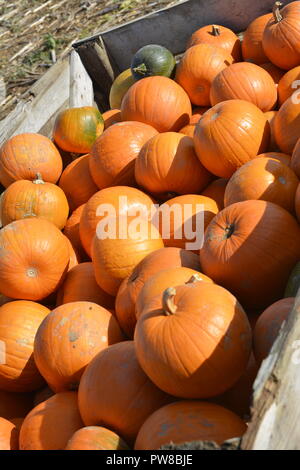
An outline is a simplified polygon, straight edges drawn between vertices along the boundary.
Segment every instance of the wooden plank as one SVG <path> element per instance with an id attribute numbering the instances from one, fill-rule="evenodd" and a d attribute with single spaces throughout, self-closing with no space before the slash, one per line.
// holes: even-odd
<path id="1" fill-rule="evenodd" d="M 77 52 L 73 50 L 70 55 L 70 90 L 69 105 L 70 107 L 93 106 L 94 99 L 93 86 L 92 82 L 88 74 L 81 61 L 80 57 Z"/>
<path id="2" fill-rule="evenodd" d="M 242 449 L 247 450 L 300 450 L 300 406 L 299 402 L 300 390 L 300 291 L 299 291 L 293 308 L 287 320 L 282 326 L 280 333 L 272 348 L 270 354 L 263 363 L 254 385 L 254 395 L 251 421 L 242 442 Z"/>

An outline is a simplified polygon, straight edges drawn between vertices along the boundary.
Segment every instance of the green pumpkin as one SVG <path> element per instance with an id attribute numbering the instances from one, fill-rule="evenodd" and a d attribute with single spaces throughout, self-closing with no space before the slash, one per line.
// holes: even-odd
<path id="1" fill-rule="evenodd" d="M 170 77 L 174 71 L 176 62 L 174 56 L 169 50 L 162 46 L 158 45 L 154 45 L 150 44 L 143 47 L 137 51 L 132 60 L 131 68 L 131 72 L 134 78 L 138 80 L 146 77 L 159 75 L 161 76 Z"/>
<path id="2" fill-rule="evenodd" d="M 298 262 L 293 269 L 289 277 L 284 296 L 285 298 L 290 297 L 295 297 L 297 293 L 300 286 L 300 262 Z"/>

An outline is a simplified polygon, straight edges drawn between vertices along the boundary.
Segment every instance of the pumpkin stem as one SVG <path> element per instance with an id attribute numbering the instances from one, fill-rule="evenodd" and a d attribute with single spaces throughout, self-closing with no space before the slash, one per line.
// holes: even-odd
<path id="1" fill-rule="evenodd" d="M 167 315 L 171 315 L 175 313 L 177 309 L 177 307 L 174 303 L 174 298 L 176 294 L 176 289 L 173 287 L 171 287 L 166 289 L 163 293 L 162 304 L 164 312 Z"/>
<path id="2" fill-rule="evenodd" d="M 235 225 L 231 224 L 227 226 L 226 225 L 224 237 L 225 238 L 227 239 L 230 238 L 234 231 L 234 226 Z"/>
<path id="3" fill-rule="evenodd" d="M 201 277 L 200 274 L 196 274 L 198 273 L 194 274 L 193 274 L 190 279 L 185 283 L 187 284 L 194 283 L 200 281 L 201 281 Z"/>
<path id="4" fill-rule="evenodd" d="M 35 179 L 33 181 L 34 184 L 44 184 L 44 181 L 43 181 L 41 173 L 37 173 Z"/>
<path id="5" fill-rule="evenodd" d="M 281 2 L 277 1 L 276 1 L 273 8 L 273 13 L 274 19 L 276 23 L 279 23 L 283 18 L 280 12 L 280 8 L 284 5 Z"/>
<path id="6" fill-rule="evenodd" d="M 215 25 L 212 25 L 212 30 L 211 34 L 214 36 L 220 36 L 221 33 L 220 32 L 219 26 Z"/>
<path id="7" fill-rule="evenodd" d="M 134 68 L 133 67 L 133 71 L 138 73 L 142 75 L 146 75 L 146 74 L 148 71 L 147 67 L 145 63 L 143 63 L 138 66 Z"/>

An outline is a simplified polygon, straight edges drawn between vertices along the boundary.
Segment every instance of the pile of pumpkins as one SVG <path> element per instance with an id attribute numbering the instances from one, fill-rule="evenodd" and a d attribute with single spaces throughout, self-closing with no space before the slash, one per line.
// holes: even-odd
<path id="1" fill-rule="evenodd" d="M 255 19 L 247 28 L 242 41 L 232 30 L 216 25 L 203 26 L 193 34 L 178 65 L 170 51 L 156 44 L 141 48 L 133 58 L 131 69 L 124 71 L 113 83 L 110 95 L 111 110 L 101 114 L 96 107 L 70 108 L 57 115 L 52 139 L 30 132 L 11 137 L 0 148 L 0 181 L 5 189 L 1 197 L 0 273 L 0 449 L 42 450 L 127 449 L 158 449 L 165 444 L 199 440 L 221 442 L 245 434 L 249 417 L 253 381 L 260 365 L 269 352 L 281 326 L 292 309 L 299 282 L 300 238 L 300 104 L 294 82 L 300 78 L 300 0 L 283 7 L 276 2 L 273 12 Z M 133 236 L 98 237 L 98 227 L 104 216 L 97 208 L 106 204 L 114 207 L 119 226 L 132 209 L 150 209 L 154 202 L 171 206 L 191 204 L 194 219 L 201 204 L 206 229 L 201 250 L 186 250 L 186 239 L 177 239 L 174 226 L 167 238 L 150 222 Z"/>

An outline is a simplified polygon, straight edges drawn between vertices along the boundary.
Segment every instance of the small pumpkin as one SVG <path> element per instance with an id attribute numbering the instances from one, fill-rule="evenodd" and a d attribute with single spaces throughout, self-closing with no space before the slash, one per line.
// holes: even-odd
<path id="1" fill-rule="evenodd" d="M 140 48 L 134 55 L 132 59 L 131 66 L 131 72 L 136 81 L 146 77 L 159 75 L 160 76 L 171 77 L 173 73 L 176 64 L 175 59 L 172 53 L 166 48 L 160 45 L 154 44 L 150 44 Z"/>
<path id="2" fill-rule="evenodd" d="M 16 425 L 12 422 L 2 417 L 0 417 L 0 451 L 18 450 L 18 431 Z"/>
<path id="3" fill-rule="evenodd" d="M 73 436 L 69 440 L 65 450 L 108 450 L 112 451 L 119 450 L 129 450 L 129 448 L 120 436 L 110 430 L 100 426 L 87 426 L 76 431 Z"/>
<path id="4" fill-rule="evenodd" d="M 244 61 L 251 62 L 259 65 L 269 61 L 263 49 L 262 40 L 265 27 L 268 22 L 272 17 L 271 13 L 256 17 L 248 26 L 243 36 L 242 47 L 242 52 Z"/>
<path id="5" fill-rule="evenodd" d="M 71 215 L 67 221 L 63 231 L 64 235 L 68 238 L 73 248 L 78 255 L 81 260 L 83 261 L 87 259 L 87 255 L 82 245 L 80 237 L 79 228 L 80 220 L 85 204 L 78 207 L 73 211 Z"/>
<path id="6" fill-rule="evenodd" d="M 298 291 L 300 286 L 300 262 L 297 262 L 290 274 L 285 290 L 284 297 L 296 297 Z"/>
<path id="7" fill-rule="evenodd" d="M 278 84 L 278 95 L 279 105 L 281 106 L 288 98 L 294 94 L 295 99 L 299 101 L 299 93 L 297 89 L 300 83 L 300 66 L 296 66 L 284 74 L 280 80 Z"/>
<path id="8" fill-rule="evenodd" d="M 120 109 L 112 109 L 103 113 L 102 115 L 104 122 L 104 130 L 116 123 L 121 121 L 121 113 Z"/>
<path id="9" fill-rule="evenodd" d="M 300 114 L 300 103 L 294 101 L 293 96 L 292 96 L 286 100 L 280 108 L 276 115 L 274 122 L 274 134 L 276 142 L 281 151 L 282 152 L 291 155 L 299 138 Z"/>
<path id="10" fill-rule="evenodd" d="M 135 83 L 135 79 L 132 75 L 130 67 L 116 77 L 111 87 L 109 97 L 109 101 L 111 109 L 121 109 L 121 105 L 123 97 L 127 92 L 130 87 Z"/>
<path id="11" fill-rule="evenodd" d="M 58 150 L 49 138 L 39 134 L 31 133 L 23 133 L 12 137 L 5 142 L 0 149 L 0 181 L 3 186 L 7 187 L 15 181 L 20 180 L 27 180 L 32 181 L 39 172 L 43 177 L 44 181 L 54 183 L 58 181 L 62 171 L 62 159 Z"/>
<path id="12" fill-rule="evenodd" d="M 268 152 L 280 152 L 280 150 L 276 142 L 275 136 L 274 125 L 276 116 L 278 112 L 273 110 L 264 113 L 266 117 L 270 127 L 270 139 L 268 147 Z"/>
<path id="13" fill-rule="evenodd" d="M 101 113 L 95 108 L 91 106 L 85 106 L 83 107 L 71 108 L 60 112 L 56 118 L 54 125 L 53 136 L 54 140 L 60 148 L 66 151 L 71 152 L 84 154 L 89 152 L 96 138 L 102 134 L 104 127 L 104 122 Z"/>
<path id="14" fill-rule="evenodd" d="M 226 187 L 228 180 L 224 178 L 218 178 L 210 183 L 201 194 L 202 194 L 202 196 L 208 197 L 216 202 L 218 209 L 218 211 L 221 211 L 224 207 L 224 195 Z"/>
<path id="15" fill-rule="evenodd" d="M 241 45 L 240 41 L 238 37 L 233 31 L 226 27 L 213 24 L 215 25 L 210 25 L 204 26 L 199 29 L 193 33 L 187 44 L 187 48 L 200 44 L 209 44 L 215 47 L 219 47 L 223 49 L 234 58 L 237 62 L 241 60 Z"/>

